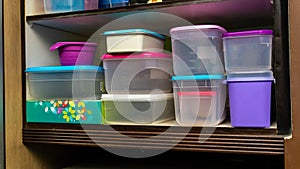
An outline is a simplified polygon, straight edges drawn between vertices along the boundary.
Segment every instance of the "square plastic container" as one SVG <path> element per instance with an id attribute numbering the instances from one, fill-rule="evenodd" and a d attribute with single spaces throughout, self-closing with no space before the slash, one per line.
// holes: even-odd
<path id="1" fill-rule="evenodd" d="M 236 73 L 229 73 L 227 79 L 229 95 L 230 113 L 231 123 L 233 127 L 260 127 L 265 128 L 270 126 L 270 121 L 271 117 L 270 113 L 271 109 L 271 88 L 274 81 L 273 75 L 272 71 L 267 71 L 263 72 L 258 72 Z"/>
<path id="2" fill-rule="evenodd" d="M 152 31 L 144 29 L 128 29 L 124 30 L 107 31 L 102 35 L 106 36 L 106 41 L 107 53 L 113 53 L 134 52 L 143 52 L 147 51 L 156 52 L 162 52 L 164 48 L 164 46 L 165 36 L 162 35 Z"/>
<path id="3" fill-rule="evenodd" d="M 186 75 L 203 74 L 224 74 L 224 64 L 223 47 L 222 36 L 226 31 L 225 29 L 219 26 L 215 25 L 197 25 L 195 26 L 187 26 L 172 28 L 170 31 L 172 42 L 173 56 L 174 74 L 178 76 Z"/>
<path id="4" fill-rule="evenodd" d="M 104 71 L 105 69 L 105 85 L 106 91 L 110 94 L 138 94 L 161 93 L 170 93 L 172 90 L 172 83 L 170 80 L 173 74 L 172 61 L 172 56 L 166 53 L 142 52 L 144 53 L 117 54 L 113 55 L 109 54 L 106 54 L 102 56 Z"/>
<path id="5" fill-rule="evenodd" d="M 96 66 L 49 66 L 45 67 L 33 67 L 26 69 L 28 76 L 28 80 L 29 90 L 30 96 L 34 99 L 100 99 L 101 95 L 104 90 L 104 83 L 103 68 Z"/>
<path id="6" fill-rule="evenodd" d="M 106 8 L 113 8 L 117 7 L 128 6 L 129 4 L 129 0 L 99 0 L 99 9 Z"/>
<path id="7" fill-rule="evenodd" d="M 227 72 L 238 71 L 238 72 L 243 71 L 253 71 L 272 70 L 271 60 L 272 62 L 272 46 L 273 30 L 252 30 L 248 31 L 225 33 L 223 36 L 224 49 L 225 65 L 225 69 Z"/>
<path id="8" fill-rule="evenodd" d="M 223 84 L 224 76 L 222 75 L 197 75 L 195 76 L 173 76 L 173 87 L 175 107 L 176 120 L 180 125 L 187 126 L 215 126 L 222 122 L 225 119 L 226 115 L 224 111 L 226 99 L 226 85 Z"/>
<path id="9" fill-rule="evenodd" d="M 103 114 L 104 112 L 105 122 L 109 124 L 122 124 L 126 123 L 141 124 L 153 124 L 175 119 L 174 110 L 173 93 L 168 94 L 161 94 L 139 95 L 128 95 L 112 94 L 114 95 L 108 94 L 103 94 L 102 98 Z"/>

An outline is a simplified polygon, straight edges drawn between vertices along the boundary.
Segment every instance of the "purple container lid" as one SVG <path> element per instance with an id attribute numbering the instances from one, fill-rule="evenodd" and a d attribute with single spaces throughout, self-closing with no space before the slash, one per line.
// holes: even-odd
<path id="1" fill-rule="evenodd" d="M 273 31 L 271 30 L 252 30 L 248 31 L 244 31 L 236 32 L 231 32 L 225 33 L 224 32 L 223 37 L 229 37 L 240 36 L 244 36 L 259 35 L 273 35 Z"/>
<path id="2" fill-rule="evenodd" d="M 196 30 L 211 29 L 216 29 L 221 31 L 225 33 L 226 32 L 227 32 L 223 27 L 216 25 L 193 25 L 191 26 L 184 26 L 172 28 L 170 31 L 170 33 L 172 33 L 180 31 L 185 31 Z"/>
<path id="3" fill-rule="evenodd" d="M 97 43 L 85 42 L 58 42 L 56 43 L 50 47 L 50 51 L 52 51 L 58 49 L 62 47 L 70 46 L 79 47 L 78 50 L 80 50 L 82 46 L 92 47 L 90 46 L 95 47 L 97 46 Z"/>

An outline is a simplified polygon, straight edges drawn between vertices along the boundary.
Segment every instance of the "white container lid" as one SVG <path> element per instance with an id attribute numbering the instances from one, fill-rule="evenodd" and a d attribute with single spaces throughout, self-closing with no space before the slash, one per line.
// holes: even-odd
<path id="1" fill-rule="evenodd" d="M 191 31 L 208 30 L 212 30 L 214 29 L 220 31 L 224 33 L 227 32 L 223 27 L 216 25 L 193 25 L 191 26 L 186 26 L 176 27 L 171 29 L 170 32 L 171 33 L 182 31 L 182 32 Z"/>
<path id="2" fill-rule="evenodd" d="M 128 94 L 102 94 L 102 101 L 126 101 L 131 102 L 129 101 L 139 102 L 143 102 L 148 101 L 146 102 L 153 101 L 163 101 L 173 99 L 173 93 L 169 93 L 167 94 Z"/>

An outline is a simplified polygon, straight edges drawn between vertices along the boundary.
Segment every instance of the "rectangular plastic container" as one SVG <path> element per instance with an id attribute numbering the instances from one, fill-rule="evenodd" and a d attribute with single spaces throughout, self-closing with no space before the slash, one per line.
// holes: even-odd
<path id="1" fill-rule="evenodd" d="M 156 52 L 162 52 L 164 48 L 164 46 L 165 36 L 162 35 L 152 31 L 144 29 L 127 29 L 125 30 L 121 30 L 107 31 L 102 34 L 106 37 L 106 41 L 107 53 L 113 53 L 134 52 L 143 52 L 147 51 Z"/>
<path id="2" fill-rule="evenodd" d="M 99 0 L 99 9 L 106 8 L 113 8 L 117 7 L 128 6 L 129 4 L 129 0 Z"/>
<path id="3" fill-rule="evenodd" d="M 222 75 L 198 75 L 194 76 L 173 76 L 173 87 L 175 107 L 176 120 L 180 125 L 187 126 L 216 126 L 224 120 L 226 116 L 224 109 L 226 101 L 226 85 L 223 84 L 224 76 Z"/>
<path id="4" fill-rule="evenodd" d="M 49 13 L 64 12 L 76 11 L 93 9 L 97 9 L 98 7 L 98 1 L 100 0 L 44 0 L 44 7 L 45 13 Z"/>
<path id="5" fill-rule="evenodd" d="M 227 79 L 229 95 L 230 113 L 231 123 L 233 127 L 259 127 L 266 128 L 270 126 L 270 121 L 271 117 L 270 113 L 271 109 L 271 90 L 272 84 L 274 80 L 272 71 L 267 71 L 263 72 L 258 72 L 236 73 L 229 73 Z"/>
<path id="6" fill-rule="evenodd" d="M 190 26 L 176 27 L 171 29 L 170 32 L 172 41 L 173 57 L 174 74 L 178 76 L 186 75 L 203 74 L 220 74 L 224 73 L 224 64 L 223 47 L 222 36 L 226 31 L 225 29 L 219 26 L 215 25 L 198 25 L 194 26 Z"/>
<path id="7" fill-rule="evenodd" d="M 224 49 L 225 65 L 225 69 L 227 72 L 238 71 L 238 72 L 243 71 L 253 71 L 272 70 L 271 60 L 272 62 L 272 46 L 273 30 L 252 30 L 250 31 L 235 32 L 225 33 L 223 36 Z"/>
<path id="8" fill-rule="evenodd" d="M 26 122 L 45 123 L 53 123 L 76 124 L 103 124 L 104 122 L 102 118 L 101 108 L 101 104 L 100 100 L 26 100 Z"/>
<path id="9" fill-rule="evenodd" d="M 165 94 L 135 95 L 103 94 L 102 99 L 103 115 L 105 118 L 105 122 L 109 124 L 122 124 L 126 123 L 139 124 L 152 124 L 159 123 L 170 120 L 175 119 L 174 110 L 173 93 Z"/>
<path id="10" fill-rule="evenodd" d="M 103 68 L 98 66 L 47 66 L 45 67 L 33 67 L 26 69 L 28 75 L 28 79 L 29 91 L 31 97 L 35 99 L 98 99 L 101 97 L 101 93 L 104 92 L 104 79 Z"/>
<path id="11" fill-rule="evenodd" d="M 102 56 L 104 71 L 105 69 L 105 85 L 106 91 L 110 94 L 140 94 L 159 93 L 163 92 L 166 93 L 170 93 L 172 90 L 172 83 L 170 80 L 173 73 L 172 62 L 172 56 L 166 53 L 142 52 L 144 53 L 117 54 L 113 55 L 109 54 L 106 54 Z"/>

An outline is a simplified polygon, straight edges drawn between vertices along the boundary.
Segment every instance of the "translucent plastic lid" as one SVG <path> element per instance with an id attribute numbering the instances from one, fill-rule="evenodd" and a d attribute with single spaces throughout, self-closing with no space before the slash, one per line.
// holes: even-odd
<path id="1" fill-rule="evenodd" d="M 103 33 L 103 35 L 108 36 L 115 35 L 130 34 L 145 34 L 149 35 L 165 40 L 165 36 L 155 32 L 149 30 L 143 29 L 126 29 L 124 30 L 119 30 L 107 31 Z"/>
<path id="2" fill-rule="evenodd" d="M 224 79 L 224 75 L 196 75 L 192 76 L 173 76 L 172 79 L 173 81 L 192 80 L 219 80 Z"/>
<path id="3" fill-rule="evenodd" d="M 172 28 L 170 31 L 170 33 L 172 33 L 180 31 L 186 31 L 199 30 L 203 30 L 216 29 L 220 31 L 225 33 L 226 31 L 223 27 L 216 25 L 194 25 L 190 26 L 184 26 Z"/>
<path id="4" fill-rule="evenodd" d="M 272 71 L 260 71 L 256 72 L 241 72 L 229 73 L 227 76 L 227 82 L 245 81 L 272 81 L 274 80 L 273 73 Z"/>
<path id="5" fill-rule="evenodd" d="M 101 58 L 102 60 L 109 59 L 117 59 L 134 58 L 170 58 L 171 60 L 172 56 L 171 54 L 155 52 L 144 52 L 140 53 L 136 52 L 138 53 L 124 53 L 108 54 L 108 53 L 103 55 Z"/>
<path id="6" fill-rule="evenodd" d="M 232 32 L 225 33 L 224 32 L 223 37 L 229 37 L 240 36 L 244 36 L 259 35 L 272 35 L 273 33 L 273 31 L 271 30 L 250 30 L 248 31 Z"/>
<path id="7" fill-rule="evenodd" d="M 31 67 L 26 69 L 25 72 L 30 73 L 38 73 L 55 72 L 62 72 L 79 71 L 91 71 L 104 72 L 103 67 L 97 66 L 44 66 L 42 67 Z"/>
<path id="8" fill-rule="evenodd" d="M 178 96 L 215 96 L 216 94 L 216 92 L 214 91 L 188 91 L 190 92 L 183 91 L 185 92 L 180 91 L 179 93 L 178 91 Z"/>
<path id="9" fill-rule="evenodd" d="M 137 102 L 154 101 L 163 101 L 173 99 L 173 93 L 169 93 L 167 94 L 134 94 L 130 95 L 126 94 L 102 94 L 102 100 L 105 101 L 128 101 L 128 102 L 132 101 Z"/>

